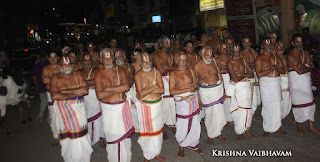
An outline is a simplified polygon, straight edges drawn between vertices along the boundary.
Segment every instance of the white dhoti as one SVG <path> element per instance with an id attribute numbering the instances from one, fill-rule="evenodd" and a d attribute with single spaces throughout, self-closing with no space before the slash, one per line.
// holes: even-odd
<path id="1" fill-rule="evenodd" d="M 207 131 L 208 137 L 210 138 L 214 138 L 221 135 L 221 132 L 227 123 L 224 111 L 224 107 L 223 103 L 224 95 L 223 97 L 224 91 L 222 81 L 219 80 L 216 84 L 206 86 L 200 85 L 199 93 L 201 101 L 205 110 L 205 124 Z"/>
<path id="2" fill-rule="evenodd" d="M 180 101 L 175 101 L 176 105 L 177 120 L 176 125 L 176 132 L 175 136 L 177 141 L 181 147 L 187 147 L 193 150 L 197 150 L 200 137 L 201 130 L 200 121 L 201 119 L 198 114 L 200 112 L 197 95 L 188 98 Z"/>
<path id="3" fill-rule="evenodd" d="M 176 112 L 174 98 L 170 95 L 169 86 L 169 74 L 165 76 L 162 76 L 162 78 L 164 85 L 164 93 L 162 96 L 163 108 L 162 106 L 163 114 L 163 121 L 165 125 L 166 126 L 171 127 L 175 127 L 176 121 Z"/>
<path id="4" fill-rule="evenodd" d="M 230 111 L 231 97 L 226 94 L 226 97 L 223 104 L 224 104 L 224 109 L 225 111 L 226 121 L 229 122 L 233 121 Z M 227 72 L 226 74 L 222 74 L 224 87 L 225 89 L 225 93 L 227 93 L 229 87 L 230 81 L 230 76 Z"/>
<path id="5" fill-rule="evenodd" d="M 93 150 L 91 146 L 90 138 L 88 134 L 86 113 L 84 104 L 83 97 L 75 97 L 67 100 L 63 100 L 55 101 L 53 106 L 56 114 L 57 114 L 56 119 L 56 125 L 59 131 L 59 135 L 61 148 L 61 154 L 65 162 L 89 162 L 90 160 L 91 154 Z"/>
<path id="6" fill-rule="evenodd" d="M 292 103 L 291 99 L 290 90 L 288 79 L 288 74 L 281 74 L 281 87 L 282 93 L 281 110 L 281 117 L 282 119 L 286 117 L 290 112 L 292 107 Z"/>
<path id="7" fill-rule="evenodd" d="M 280 77 L 274 77 L 276 78 L 268 77 L 261 77 L 260 80 L 260 88 L 262 104 L 262 109 L 261 114 L 263 118 L 263 128 L 265 132 L 269 132 L 272 133 L 278 130 L 281 126 L 282 125 L 281 120 L 281 104 L 282 96 L 280 82 Z"/>
<path id="8" fill-rule="evenodd" d="M 139 128 L 138 117 L 137 109 L 135 104 L 138 100 L 136 96 L 137 93 L 136 90 L 135 84 L 133 84 L 130 88 L 128 92 L 126 92 L 127 99 L 128 98 L 131 102 L 131 109 L 130 107 L 132 121 L 135 128 L 135 132 L 139 132 Z"/>
<path id="9" fill-rule="evenodd" d="M 56 139 L 58 139 L 58 132 L 59 132 L 57 128 L 56 122 L 57 122 L 56 120 L 57 116 L 55 110 L 53 109 L 57 108 L 53 106 L 54 101 L 53 103 L 50 92 L 47 92 L 48 107 L 50 119 L 50 127 L 53 134 L 53 138 Z"/>
<path id="10" fill-rule="evenodd" d="M 311 87 L 311 79 L 310 74 L 309 72 L 304 74 L 299 75 L 298 73 L 294 71 L 290 71 L 289 74 L 289 83 L 292 100 L 293 107 L 292 111 L 296 122 L 302 123 L 308 120 L 313 121 L 314 121 L 314 116 L 316 107 Z"/>
<path id="11" fill-rule="evenodd" d="M 261 105 L 261 99 L 260 95 L 259 82 L 258 83 L 259 79 L 257 77 L 256 72 L 254 72 L 254 78 L 250 78 L 251 90 L 252 99 L 252 103 L 251 110 L 253 116 L 258 106 Z"/>
<path id="12" fill-rule="evenodd" d="M 163 123 L 163 119 L 162 114 L 163 116 L 161 96 L 160 98 L 159 98 L 155 100 L 148 100 L 138 101 L 137 100 L 136 105 L 138 112 L 138 116 L 140 128 L 140 132 L 138 142 L 140 145 L 143 152 L 144 157 L 148 160 L 155 158 L 155 156 L 160 155 L 163 139 L 163 134 L 162 130 L 164 125 Z"/>
<path id="13" fill-rule="evenodd" d="M 106 148 L 108 155 L 108 161 L 114 162 L 115 161 L 123 161 L 127 162 L 131 161 L 131 141 L 130 136 L 134 131 L 133 123 L 132 123 L 130 110 L 131 102 L 128 100 L 124 101 L 120 101 L 112 103 L 106 103 L 100 102 L 102 113 L 102 120 L 104 132 L 106 138 L 107 144 Z"/>
<path id="14" fill-rule="evenodd" d="M 96 94 L 95 89 L 91 88 L 90 87 L 88 95 L 84 96 L 84 100 L 86 111 L 88 126 L 88 133 L 90 137 L 91 143 L 92 146 L 98 142 L 99 140 L 103 140 L 104 139 L 104 135 L 102 123 L 102 118 L 101 120 L 102 113 L 100 108 L 99 101 L 97 98 Z"/>
<path id="15" fill-rule="evenodd" d="M 234 127 L 235 133 L 239 135 L 244 133 L 250 128 L 252 120 L 251 106 L 252 106 L 251 102 L 252 96 L 251 90 L 250 83 L 249 79 L 244 79 L 244 80 L 237 82 L 238 83 L 232 82 L 230 84 L 229 89 L 227 94 L 231 96 L 231 102 L 230 111 L 232 115 L 232 117 L 234 121 Z"/>

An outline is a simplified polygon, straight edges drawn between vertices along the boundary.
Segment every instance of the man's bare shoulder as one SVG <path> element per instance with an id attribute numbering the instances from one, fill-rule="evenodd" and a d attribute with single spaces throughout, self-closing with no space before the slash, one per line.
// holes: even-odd
<path id="1" fill-rule="evenodd" d="M 203 60 L 200 60 L 195 64 L 194 69 L 199 68 L 199 65 L 200 67 L 203 63 Z"/>

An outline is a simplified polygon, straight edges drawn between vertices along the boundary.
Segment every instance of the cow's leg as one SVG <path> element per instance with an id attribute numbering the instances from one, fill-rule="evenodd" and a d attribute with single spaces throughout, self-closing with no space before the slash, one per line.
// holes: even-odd
<path id="1" fill-rule="evenodd" d="M 25 106 L 26 104 L 27 113 L 27 119 L 28 121 L 32 121 L 31 115 L 30 102 L 28 101 L 27 100 Z"/>
<path id="2" fill-rule="evenodd" d="M 7 133 L 5 134 L 10 135 L 10 133 L 7 126 L 6 125 L 5 116 L 1 116 L 0 114 L 0 128 L 3 128 L 4 133 Z M 1 115 L 1 111 L 0 109 L 0 113 Z"/>
<path id="3" fill-rule="evenodd" d="M 23 105 L 22 107 L 21 103 L 18 105 L 19 109 L 18 107 L 19 111 L 19 115 L 21 120 L 21 124 L 25 124 L 26 122 L 26 121 L 23 114 Z"/>

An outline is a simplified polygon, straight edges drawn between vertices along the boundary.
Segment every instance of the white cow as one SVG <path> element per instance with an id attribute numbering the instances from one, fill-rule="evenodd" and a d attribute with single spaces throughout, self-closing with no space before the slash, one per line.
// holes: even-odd
<path id="1" fill-rule="evenodd" d="M 0 124 L 7 130 L 6 126 L 5 125 L 4 117 L 6 113 L 6 110 L 7 106 L 13 106 L 17 105 L 21 102 L 23 101 L 27 101 L 28 95 L 26 94 L 27 86 L 26 82 L 24 80 L 23 83 L 21 86 L 17 85 L 13 78 L 11 76 L 7 75 L 2 72 L 2 69 L 0 69 L 0 73 L 2 73 L 0 76 Z M 20 110 L 20 115 L 22 118 L 22 107 Z"/>

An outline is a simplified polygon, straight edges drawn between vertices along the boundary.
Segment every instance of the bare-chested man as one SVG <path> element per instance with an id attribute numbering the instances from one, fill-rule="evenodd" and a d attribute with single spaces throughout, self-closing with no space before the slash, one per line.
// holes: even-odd
<path id="1" fill-rule="evenodd" d="M 164 87 L 160 71 L 155 68 L 152 68 L 152 62 L 151 58 L 149 54 L 144 51 L 140 56 L 140 61 L 142 70 L 135 74 L 135 82 L 139 99 L 136 103 L 138 114 L 140 133 L 138 141 L 142 149 L 145 162 L 155 158 L 161 161 L 165 161 L 166 159 L 160 156 L 162 146 L 163 138 L 163 130 L 164 122 L 163 124 L 162 98 L 161 96 L 164 92 Z"/>
<path id="2" fill-rule="evenodd" d="M 164 87 L 164 94 L 162 95 L 163 99 L 163 110 L 164 124 L 169 127 L 173 127 L 173 133 L 175 130 L 176 116 L 174 98 L 170 95 L 169 86 L 169 72 L 173 69 L 172 67 L 174 59 L 171 53 L 170 46 L 170 39 L 167 37 L 163 37 L 160 41 L 161 45 L 161 49 L 158 53 L 154 54 L 153 63 L 155 67 L 159 70 L 162 76 Z M 164 129 L 164 134 L 163 136 L 166 141 L 168 137 L 165 130 Z"/>
<path id="3" fill-rule="evenodd" d="M 171 53 L 173 56 L 180 51 L 180 40 L 178 39 L 174 39 L 172 45 L 172 49 Z"/>
<path id="4" fill-rule="evenodd" d="M 198 61 L 201 57 L 200 57 L 194 53 L 192 41 L 191 40 L 187 40 L 189 41 L 186 41 L 184 45 L 184 49 L 187 55 L 187 66 L 190 68 L 194 68 L 194 66 Z"/>
<path id="5" fill-rule="evenodd" d="M 208 35 L 206 33 L 202 33 L 200 36 L 198 41 L 194 43 L 194 47 L 196 48 L 196 47 L 200 46 L 204 47 L 208 45 L 208 40 L 209 42 L 208 37 Z"/>
<path id="6" fill-rule="evenodd" d="M 74 51 L 70 51 L 67 56 L 69 57 L 71 62 L 73 65 L 73 70 L 76 71 L 82 68 L 81 64 L 78 63 L 76 59 L 77 59 L 76 54 Z"/>
<path id="7" fill-rule="evenodd" d="M 252 120 L 257 122 L 261 122 L 260 120 L 255 118 L 254 116 L 255 110 L 256 112 L 257 107 L 261 105 L 260 93 L 259 86 L 259 80 L 257 76 L 256 77 L 255 66 L 255 62 L 257 57 L 259 56 L 257 51 L 252 48 L 251 47 L 252 44 L 250 38 L 246 37 L 242 39 L 242 43 L 243 49 L 241 52 L 241 57 L 248 61 L 248 64 L 253 71 L 254 73 L 254 77 L 250 78 L 252 97 L 252 105 L 251 109 L 252 115 Z"/>
<path id="8" fill-rule="evenodd" d="M 221 73 L 223 78 L 224 90 L 225 94 L 226 94 L 224 102 L 224 107 L 226 119 L 228 123 L 232 125 L 233 124 L 233 120 L 231 115 L 230 110 L 231 96 L 229 96 L 227 95 L 228 89 L 230 82 L 230 76 L 228 72 L 227 65 L 228 60 L 231 58 L 228 54 L 226 43 L 222 42 L 219 45 L 218 49 L 220 53 L 220 55 L 216 57 L 216 60 L 217 62 L 220 66 Z"/>
<path id="9" fill-rule="evenodd" d="M 109 44 L 110 48 L 114 53 L 118 50 L 117 45 L 117 40 L 115 38 L 111 38 L 109 41 Z"/>
<path id="10" fill-rule="evenodd" d="M 213 52 L 211 46 L 207 46 L 201 49 L 202 59 L 196 64 L 194 68 L 198 82 L 200 83 L 199 93 L 203 109 L 205 107 L 205 125 L 207 130 L 208 138 L 207 144 L 213 145 L 213 138 L 217 138 L 223 141 L 227 140 L 221 136 L 222 129 L 227 124 L 223 106 L 224 96 L 225 95 L 223 85 L 223 78 L 222 78 L 220 65 L 218 63 L 213 57 Z"/>
<path id="11" fill-rule="evenodd" d="M 131 103 L 127 98 L 125 92 L 129 90 L 129 84 L 126 73 L 124 69 L 114 65 L 114 58 L 113 51 L 108 48 L 103 48 L 100 53 L 100 60 L 104 67 L 96 74 L 95 79 L 95 85 L 97 97 L 101 102 L 100 102 L 102 113 L 102 120 L 105 137 L 106 137 L 107 145 L 106 149 L 108 153 L 108 161 L 131 161 L 131 141 L 130 136 L 134 131 L 134 129 L 130 114 L 130 107 Z"/>
<path id="12" fill-rule="evenodd" d="M 227 95 L 231 96 L 231 100 L 230 111 L 232 115 L 234 122 L 234 129 L 237 136 L 237 140 L 243 141 L 242 134 L 244 134 L 253 138 L 255 137 L 250 133 L 249 129 L 251 125 L 252 119 L 252 114 L 250 110 L 251 108 L 251 95 L 250 80 L 247 78 L 253 77 L 253 72 L 248 63 L 245 59 L 240 57 L 240 45 L 236 44 L 232 46 L 232 56 L 227 63 L 228 71 L 230 75 L 230 84 L 228 90 Z"/>
<path id="13" fill-rule="evenodd" d="M 287 59 L 287 55 L 284 54 L 284 46 L 282 41 L 278 41 L 276 44 L 276 47 L 277 53 L 279 57 L 283 64 L 284 69 L 283 73 L 280 74 L 281 82 L 282 97 L 281 106 L 281 117 L 282 119 L 286 118 L 288 121 L 293 122 L 288 115 L 291 111 L 292 107 L 292 104 L 290 90 L 288 76 L 288 68 Z"/>
<path id="14" fill-rule="evenodd" d="M 124 50 L 122 49 L 118 49 L 115 53 L 115 62 L 118 67 L 122 67 L 126 72 L 129 83 L 129 86 L 132 86 L 134 82 L 134 72 L 135 74 L 134 67 L 132 65 L 127 62 L 126 61 L 126 54 Z"/>
<path id="15" fill-rule="evenodd" d="M 61 154 L 65 161 L 84 161 L 89 162 L 93 149 L 92 149 L 87 127 L 87 121 L 83 96 L 88 94 L 88 89 L 85 81 L 82 75 L 79 71 L 73 71 L 73 66 L 69 58 L 69 57 L 64 56 L 59 60 L 60 69 L 60 73 L 56 73 L 51 77 L 50 86 L 50 91 L 54 104 L 53 106 L 55 110 L 57 117 L 56 121 L 59 132 L 59 136 L 61 148 Z"/>
<path id="16" fill-rule="evenodd" d="M 263 120 L 264 137 L 268 137 L 270 133 L 276 132 L 283 135 L 287 134 L 280 129 L 282 124 L 281 121 L 281 104 L 282 96 L 280 82 L 280 73 L 284 71 L 283 65 L 280 59 L 274 51 L 272 51 L 271 44 L 271 40 L 268 38 L 262 40 L 261 48 L 263 48 L 263 52 L 256 60 L 256 72 L 259 79 L 261 96 L 262 104 L 262 111 L 261 113 Z"/>
<path id="17" fill-rule="evenodd" d="M 176 138 L 180 146 L 178 156 L 180 158 L 184 157 L 184 147 L 187 147 L 201 155 L 204 153 L 199 149 L 198 150 L 198 145 L 200 137 L 201 129 L 200 121 L 201 119 L 198 115 L 200 111 L 199 107 L 198 96 L 196 93 L 198 86 L 194 70 L 190 68 L 188 68 L 187 63 L 187 56 L 183 51 L 175 55 L 178 68 L 170 72 L 170 93 L 174 96 L 175 100 L 177 117 L 176 128 Z"/>
<path id="18" fill-rule="evenodd" d="M 232 46 L 234 43 L 234 39 L 230 38 L 226 38 L 226 42 L 225 40 L 227 47 L 228 51 L 228 55 L 231 55 Z"/>
<path id="19" fill-rule="evenodd" d="M 115 54 L 115 62 L 117 66 L 123 68 L 126 72 L 129 83 L 130 89 L 126 93 L 128 99 L 131 100 L 132 103 L 134 103 L 138 100 L 136 96 L 136 88 L 134 82 L 134 78 L 135 70 L 133 66 L 127 62 L 126 61 L 126 54 L 124 50 L 122 49 L 118 49 Z M 136 132 L 139 132 L 139 127 L 137 114 L 137 110 L 134 104 L 133 104 L 131 110 L 131 116 L 133 124 L 135 128 Z M 137 63 L 139 62 L 138 60 Z M 138 56 L 137 58 L 139 58 Z"/>
<path id="20" fill-rule="evenodd" d="M 208 43 L 208 45 L 213 49 L 214 53 L 217 53 L 218 51 L 219 45 L 221 42 L 221 41 L 218 36 L 218 32 L 219 31 L 216 30 L 212 31 L 212 41 L 211 39 Z"/>
<path id="21" fill-rule="evenodd" d="M 101 116 L 102 115 L 99 104 L 99 100 L 97 98 L 95 90 L 95 85 L 94 81 L 95 79 L 95 75 L 99 70 L 99 68 L 92 65 L 91 57 L 89 54 L 85 54 L 83 58 L 81 59 L 82 61 L 82 69 L 80 69 L 80 71 L 84 78 L 89 89 L 88 91 L 88 95 L 84 96 L 85 107 L 86 109 L 86 113 L 88 125 L 88 131 L 91 141 L 91 146 L 95 145 L 99 140 L 100 142 L 100 146 L 104 148 L 106 147 L 105 143 L 104 142 L 104 135 Z"/>
<path id="22" fill-rule="evenodd" d="M 58 60 L 59 58 L 55 52 L 50 52 L 49 54 L 48 52 L 47 58 L 50 64 L 45 67 L 44 68 L 42 74 L 43 83 L 46 84 L 47 93 L 48 107 L 49 112 L 50 116 L 50 125 L 55 141 L 52 146 L 55 147 L 57 146 L 59 142 L 58 131 L 56 125 L 56 116 L 53 107 L 53 101 L 50 94 L 50 80 L 52 75 L 56 73 L 59 73 L 59 69 Z"/>
<path id="23" fill-rule="evenodd" d="M 132 63 L 131 64 L 134 68 L 134 72 L 137 73 L 141 68 L 139 61 L 140 54 L 142 53 L 141 50 L 137 49 L 135 49 L 131 55 L 131 59 Z"/>
<path id="24" fill-rule="evenodd" d="M 225 28 L 221 30 L 222 34 L 222 40 L 226 42 L 226 39 L 230 37 L 231 35 L 231 34 L 228 28 Z"/>
<path id="25" fill-rule="evenodd" d="M 274 32 L 269 32 L 268 35 L 269 39 L 270 37 L 271 43 L 271 47 L 272 49 L 276 49 L 277 38 L 277 34 Z"/>
<path id="26" fill-rule="evenodd" d="M 295 120 L 297 122 L 298 132 L 300 134 L 304 134 L 301 124 L 302 123 L 308 120 L 309 127 L 309 131 L 313 132 L 320 135 L 320 132 L 315 129 L 313 125 L 315 109 L 316 109 L 315 101 L 313 95 L 311 87 L 311 79 L 310 72 L 314 66 L 310 59 L 310 55 L 308 51 L 303 49 L 303 45 L 302 36 L 295 34 L 292 36 L 291 45 L 294 47 L 289 54 L 287 60 L 288 60 L 289 74 L 289 81 L 290 91 L 292 95 L 292 99 L 293 109 L 292 109 Z"/>
<path id="27" fill-rule="evenodd" d="M 95 49 L 96 47 L 93 42 L 89 42 L 87 45 L 87 50 L 88 52 L 86 53 L 90 54 L 93 65 L 93 66 L 98 67 L 99 67 L 100 64 L 99 59 L 99 53 L 95 51 L 97 49 Z"/>

